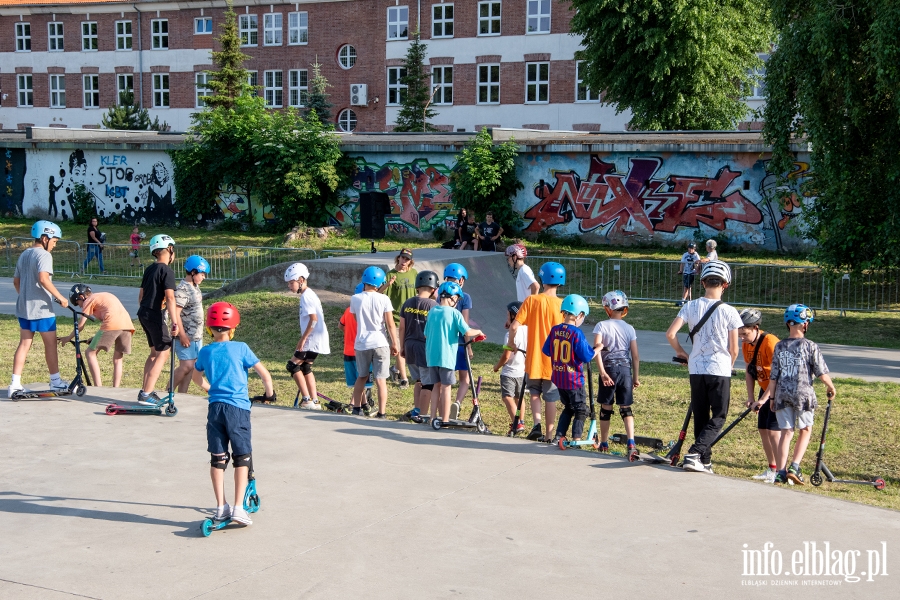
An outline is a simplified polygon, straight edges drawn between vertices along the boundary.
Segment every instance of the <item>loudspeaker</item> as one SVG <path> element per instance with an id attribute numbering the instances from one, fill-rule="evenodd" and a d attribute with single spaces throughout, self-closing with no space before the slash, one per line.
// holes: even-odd
<path id="1" fill-rule="evenodd" d="M 386 230 L 385 215 L 389 214 L 391 209 L 389 196 L 382 192 L 362 192 L 359 194 L 360 216 L 360 237 L 366 239 L 384 239 Z"/>

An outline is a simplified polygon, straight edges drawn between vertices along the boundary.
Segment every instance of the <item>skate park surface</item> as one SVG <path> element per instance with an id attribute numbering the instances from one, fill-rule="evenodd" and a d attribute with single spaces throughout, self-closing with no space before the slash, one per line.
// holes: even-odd
<path id="1" fill-rule="evenodd" d="M 0 599 L 103 598 L 531 598 L 581 594 L 657 598 L 896 598 L 900 513 L 779 488 L 769 485 L 628 462 L 624 459 L 502 437 L 444 430 L 438 433 L 419 425 L 256 405 L 252 412 L 254 460 L 261 506 L 250 528 L 228 527 L 203 539 L 199 528 L 213 505 L 205 436 L 206 399 L 178 394 L 178 416 L 104 415 L 107 402 L 133 400 L 135 390 L 90 388 L 84 398 L 16 402 L 0 399 L 0 451 Z M 844 554 L 857 552 L 854 584 L 844 576 L 787 575 L 751 576 L 744 552 L 769 548 L 783 557 L 783 568 L 793 569 L 792 553 L 813 542 Z M 868 582 L 868 552 L 886 548 L 886 567 Z"/>

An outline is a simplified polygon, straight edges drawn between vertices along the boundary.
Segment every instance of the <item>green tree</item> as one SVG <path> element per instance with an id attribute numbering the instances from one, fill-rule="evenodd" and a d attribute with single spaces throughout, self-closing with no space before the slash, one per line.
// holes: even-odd
<path id="1" fill-rule="evenodd" d="M 502 224 L 507 232 L 511 232 L 521 227 L 522 219 L 512 206 L 512 199 L 518 191 L 524 188 L 516 173 L 516 159 L 518 155 L 518 145 L 512 140 L 499 144 L 494 144 L 491 132 L 484 127 L 464 148 L 457 158 L 457 162 L 450 177 L 454 202 L 458 208 L 464 207 L 480 216 L 491 210 L 495 219 Z"/>
<path id="2" fill-rule="evenodd" d="M 120 93 L 120 104 L 109 108 L 107 112 L 102 116 L 102 126 L 108 129 L 119 130 L 143 130 L 166 131 L 170 128 L 166 122 L 160 123 L 158 117 L 150 120 L 148 110 L 136 105 L 133 92 L 129 91 Z"/>
<path id="3" fill-rule="evenodd" d="M 330 124 L 332 117 L 331 112 L 332 104 L 328 101 L 327 88 L 332 86 L 328 82 L 327 78 L 321 73 L 321 67 L 316 58 L 316 62 L 313 66 L 313 76 L 309 85 L 310 89 L 304 117 L 308 118 L 312 114 L 317 115 L 319 121 L 324 124 Z"/>
<path id="4" fill-rule="evenodd" d="M 204 105 L 208 107 L 233 108 L 239 97 L 255 92 L 249 83 L 249 74 L 243 65 L 250 57 L 241 51 L 241 41 L 233 5 L 233 0 L 226 0 L 225 20 L 220 26 L 222 31 L 217 40 L 221 50 L 212 52 L 212 61 L 217 68 L 213 71 L 208 71 L 209 77 L 206 87 L 212 91 L 211 95 L 203 98 Z"/>
<path id="5" fill-rule="evenodd" d="M 789 174 L 796 158 L 790 145 L 799 141 L 810 144 L 813 176 L 807 190 L 812 196 L 803 207 L 802 234 L 818 243 L 814 255 L 822 265 L 838 271 L 900 266 L 900 153 L 897 148 L 900 130 L 900 4 L 893 0 L 858 0 L 840 7 L 830 0 L 772 0 L 774 24 L 781 31 L 778 46 L 768 62 L 766 80 L 768 98 L 764 113 L 764 136 L 774 149 L 769 171 Z"/>
<path id="6" fill-rule="evenodd" d="M 425 69 L 424 63 L 426 56 L 427 45 L 420 42 L 419 32 L 417 31 L 408 49 L 404 64 L 405 75 L 400 78 L 400 83 L 405 86 L 405 92 L 401 100 L 401 105 L 394 128 L 395 132 L 421 132 L 438 130 L 427 121 L 438 113 L 430 106 L 433 97 L 431 87 L 431 78 Z"/>
<path id="7" fill-rule="evenodd" d="M 615 105 L 618 112 L 632 111 L 631 128 L 647 130 L 700 130 L 731 129 L 746 116 L 748 109 L 741 99 L 741 90 L 752 83 L 752 70 L 761 65 L 756 53 L 764 51 L 772 38 L 767 11 L 770 0 L 569 0 L 575 11 L 571 25 L 572 32 L 582 36 L 584 49 L 577 56 L 584 59 L 581 75 L 590 90 L 605 93 L 605 101 Z"/>

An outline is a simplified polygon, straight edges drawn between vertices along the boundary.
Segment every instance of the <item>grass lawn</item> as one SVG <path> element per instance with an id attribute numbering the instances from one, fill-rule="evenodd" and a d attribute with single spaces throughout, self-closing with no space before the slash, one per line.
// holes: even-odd
<path id="1" fill-rule="evenodd" d="M 825 484 L 818 489 L 811 486 L 785 488 L 784 493 L 814 493 L 900 510 L 900 469 L 895 458 L 900 452 L 900 385 L 864 382 L 856 380 L 837 380 L 838 398 L 833 412 L 827 448 L 828 465 L 839 477 L 852 478 L 883 477 L 889 485 L 882 493 L 868 487 Z M 283 367 L 295 346 L 298 335 L 296 296 L 258 292 L 232 296 L 227 299 L 239 307 L 243 320 L 235 339 L 247 342 L 272 372 L 280 404 L 292 405 L 297 388 Z M 638 434 L 661 438 L 667 442 L 676 436 L 689 400 L 689 391 L 685 369 L 674 365 L 646 363 L 641 366 L 642 386 L 637 390 L 635 410 Z M 716 447 L 714 457 L 715 472 L 731 477 L 747 478 L 764 470 L 765 461 L 754 424 L 749 417 Z M 320 356 L 314 368 L 321 393 L 344 402 L 349 401 L 349 393 L 345 385 L 341 352 L 342 335 L 336 326 L 344 306 L 325 305 L 325 317 L 331 337 L 332 354 Z M 485 343 L 476 346 L 473 370 L 484 378 L 481 397 L 485 421 L 494 433 L 504 434 L 508 426 L 508 417 L 499 399 L 499 377 L 492 372 L 492 365 L 501 352 L 498 345 Z M 12 316 L 0 316 L 1 372 L 9 373 L 18 335 L 17 323 Z M 148 352 L 141 332 L 135 335 L 134 353 L 126 359 L 124 386 L 135 388 L 140 385 L 141 369 Z M 388 418 L 396 419 L 412 407 L 412 390 L 401 391 L 392 385 L 389 390 Z M 26 382 L 47 381 L 39 337 L 29 357 L 24 378 Z M 731 420 L 742 411 L 745 392 L 743 373 L 733 380 Z M 817 414 L 813 441 L 802 464 L 807 476 L 813 468 L 815 451 L 823 417 L 824 406 Z M 61 353 L 62 375 L 69 379 L 74 372 L 74 354 L 69 347 Z M 100 356 L 105 382 L 111 381 L 111 358 Z M 251 395 L 262 393 L 261 381 L 253 376 L 250 388 Z M 612 432 L 624 432 L 621 420 L 614 415 Z M 60 331 L 68 331 L 69 322 L 61 322 Z M 819 385 L 819 396 L 824 399 L 824 389 Z M 192 386 L 192 393 L 200 392 Z"/>

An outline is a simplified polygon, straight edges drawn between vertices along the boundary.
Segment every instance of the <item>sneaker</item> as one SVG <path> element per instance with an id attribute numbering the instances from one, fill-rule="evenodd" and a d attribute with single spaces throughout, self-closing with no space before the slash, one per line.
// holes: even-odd
<path id="1" fill-rule="evenodd" d="M 252 521 L 249 515 L 246 511 L 242 506 L 234 506 L 231 512 L 231 519 L 236 522 L 244 525 L 248 526 L 252 525 Z"/>
<path id="2" fill-rule="evenodd" d="M 362 409 L 359 407 L 352 407 L 351 414 L 355 416 L 361 416 L 362 414 Z"/>
<path id="3" fill-rule="evenodd" d="M 676 307 L 683 307 L 684 303 L 684 301 L 677 301 L 675 304 Z"/>
<path id="4" fill-rule="evenodd" d="M 695 472 L 705 472 L 705 468 L 701 461 L 700 454 L 687 454 L 684 458 L 683 467 L 681 467 L 685 470 Z"/>
<path id="5" fill-rule="evenodd" d="M 789 480 L 791 482 L 798 485 L 805 485 L 801 472 L 799 468 L 794 468 L 792 465 L 787 471 L 787 477 Z"/>
<path id="6" fill-rule="evenodd" d="M 752 479 L 764 481 L 768 482 L 772 482 L 769 479 L 774 480 L 775 475 L 776 471 L 771 468 L 767 468 L 765 472 L 761 473 L 762 474 L 752 476 Z"/>
<path id="7" fill-rule="evenodd" d="M 711 474 L 715 473 L 714 472 L 711 463 L 705 463 L 703 464 L 704 472 Z"/>
<path id="8" fill-rule="evenodd" d="M 774 484 L 777 471 L 774 469 L 768 469 L 766 474 L 765 483 L 772 484 Z"/>
<path id="9" fill-rule="evenodd" d="M 773 484 L 786 484 L 789 482 L 786 471 L 778 471 L 774 479 Z"/>
<path id="10" fill-rule="evenodd" d="M 379 419 L 386 419 L 386 413 L 377 413 L 374 418 Z"/>
<path id="11" fill-rule="evenodd" d="M 148 394 L 142 391 L 139 391 L 137 402 L 139 405 L 150 406 L 157 406 L 161 402 L 161 398 L 157 395 L 155 391 Z"/>
<path id="12" fill-rule="evenodd" d="M 409 421 L 410 421 L 417 424 L 421 424 L 427 420 L 428 419 L 421 417 L 423 416 L 416 414 L 418 415 L 413 415 L 409 417 Z"/>
<path id="13" fill-rule="evenodd" d="M 68 389 L 69 383 L 65 381 L 60 378 L 55 381 L 51 380 L 50 385 L 50 389 L 54 391 L 63 391 Z"/>
<path id="14" fill-rule="evenodd" d="M 639 453 L 637 449 L 635 444 L 629 443 L 627 447 L 625 456 L 631 461 L 636 460 L 636 458 Z"/>
<path id="15" fill-rule="evenodd" d="M 321 410 L 321 407 L 317 401 L 310 399 L 306 399 L 300 402 L 299 407 L 303 409 L 314 410 Z"/>
<path id="16" fill-rule="evenodd" d="M 598 451 L 602 453 L 609 453 L 609 446 L 608 442 L 600 442 L 599 444 Z"/>
<path id="17" fill-rule="evenodd" d="M 215 513 L 213 520 L 220 522 L 231 518 L 232 511 L 232 507 L 226 502 L 224 506 L 219 509 L 219 507 L 216 508 Z"/>
<path id="18" fill-rule="evenodd" d="M 13 394 L 17 392 L 23 391 L 26 389 L 20 384 L 10 384 L 8 388 L 8 398 L 12 398 Z"/>
<path id="19" fill-rule="evenodd" d="M 457 420 L 459 416 L 459 412 L 461 407 L 459 402 L 454 401 L 451 405 L 449 415 L 449 421 Z"/>
<path id="20" fill-rule="evenodd" d="M 542 432 L 541 424 L 538 423 L 533 426 L 532 430 L 528 433 L 527 438 L 528 440 L 537 441 L 543 437 Z"/>
<path id="21" fill-rule="evenodd" d="M 520 421 L 517 425 L 513 433 L 514 435 L 518 435 L 524 433 L 525 433 L 526 428 L 524 424 Z"/>
<path id="22" fill-rule="evenodd" d="M 404 390 L 408 389 L 409 387 L 409 381 L 406 379 L 404 379 L 399 382 L 399 389 Z"/>
<path id="23" fill-rule="evenodd" d="M 400 379 L 399 374 L 399 370 L 394 366 L 393 365 L 390 369 L 390 380 L 395 383 L 399 383 Z"/>

